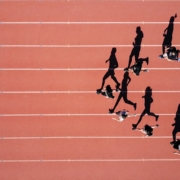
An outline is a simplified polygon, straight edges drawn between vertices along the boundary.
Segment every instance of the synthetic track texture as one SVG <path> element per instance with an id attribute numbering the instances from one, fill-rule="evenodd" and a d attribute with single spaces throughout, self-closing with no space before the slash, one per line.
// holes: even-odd
<path id="1" fill-rule="evenodd" d="M 180 175 L 178 168 L 180 164 L 180 156 L 172 154 L 174 150 L 171 145 L 174 120 L 180 100 L 180 87 L 179 83 L 180 63 L 157 58 L 162 52 L 163 34 L 169 23 L 170 17 L 178 13 L 180 2 L 179 0 L 168 0 L 164 1 L 156 0 L 72 0 L 40 0 L 27 0 L 21 1 L 17 0 L 1 0 L 0 5 L 0 123 L 0 179 L 17 180 L 54 180 L 58 179 L 67 180 L 119 180 L 137 180 L 144 179 L 163 180 L 178 179 Z M 127 98 L 138 105 L 136 110 L 121 99 L 115 110 L 127 109 L 138 116 L 129 118 L 122 122 L 114 121 L 115 115 L 108 114 L 108 109 L 113 107 L 119 95 L 119 91 L 114 93 L 115 99 L 108 99 L 96 94 L 96 89 L 100 88 L 103 76 L 107 72 L 108 66 L 105 62 L 109 57 L 113 47 L 117 48 L 116 57 L 120 66 L 114 73 L 121 84 L 124 74 L 123 68 L 127 67 L 130 54 L 132 50 L 137 26 L 141 26 L 144 36 L 141 43 L 140 58 L 149 57 L 149 65 L 144 63 L 142 67 L 150 69 L 148 73 L 143 73 L 138 77 L 129 72 L 131 81 L 127 88 Z M 138 127 L 142 127 L 147 123 L 151 125 L 159 124 L 152 137 L 146 137 L 140 132 L 132 130 L 132 124 L 137 122 L 140 115 L 144 108 L 144 98 L 145 90 L 149 85 L 152 89 L 152 98 L 151 111 L 160 115 L 157 123 L 152 116 L 144 116 Z M 173 24 L 174 26 L 172 44 L 180 48 L 179 34 L 180 30 L 179 14 Z M 105 85 L 109 84 L 114 88 L 115 84 L 110 77 L 106 80 Z"/>

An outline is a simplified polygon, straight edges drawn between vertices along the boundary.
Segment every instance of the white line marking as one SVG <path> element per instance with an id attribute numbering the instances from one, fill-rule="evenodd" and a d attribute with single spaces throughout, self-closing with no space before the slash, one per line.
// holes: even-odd
<path id="1" fill-rule="evenodd" d="M 106 24 L 105 25 L 121 24 L 125 25 L 123 24 L 129 24 L 127 25 L 132 24 L 169 24 L 169 22 L 147 22 L 143 21 L 135 22 L 111 22 L 113 21 L 107 22 L 104 21 L 100 22 L 96 21 L 79 22 L 74 21 L 74 22 L 65 21 L 63 22 L 55 22 L 51 21 L 51 22 L 46 21 L 42 22 L 27 22 L 29 21 L 25 22 L 22 21 L 20 22 L 21 21 L 17 22 L 19 21 L 13 22 L 8 21 L 10 22 L 6 21 L 8 22 L 1 22 L 0 24 L 3 25 L 15 24 L 16 25 L 27 25 L 25 24 L 30 25 L 28 24 L 37 25 L 41 25 L 45 24 L 50 25 L 78 25 L 98 25 L 96 24 L 101 25 L 102 23 L 102 25 Z M 172 24 L 180 24 L 180 22 L 175 22 Z"/>
<path id="2" fill-rule="evenodd" d="M 109 69 L 105 68 L 1 68 L 0 70 L 3 71 L 106 71 Z M 180 70 L 180 68 L 165 68 L 161 67 L 163 68 L 147 68 L 150 70 Z M 119 68 L 115 69 L 115 71 L 119 70 L 124 71 L 124 68 Z"/>
<path id="3" fill-rule="evenodd" d="M 26 117 L 41 116 L 49 116 L 51 117 L 56 116 L 54 117 L 59 116 L 112 116 L 112 114 L 73 114 L 69 113 L 67 114 L 0 114 L 1 117 Z M 160 116 L 174 116 L 177 114 L 160 114 L 156 113 Z M 137 114 L 137 116 L 141 115 L 142 114 Z"/>
<path id="4" fill-rule="evenodd" d="M 1 163 L 28 163 L 26 162 L 31 163 L 35 163 L 40 162 L 38 163 L 47 162 L 69 162 L 67 163 L 72 162 L 169 162 L 180 161 L 180 157 L 179 160 L 175 155 L 176 159 L 170 159 L 63 159 L 55 160 L 57 159 L 52 160 L 54 159 L 46 160 L 0 160 Z"/>
<path id="5" fill-rule="evenodd" d="M 1 91 L 1 93 L 6 94 L 96 94 L 96 91 Z M 180 93 L 180 89 L 179 91 L 168 90 L 170 91 L 163 91 L 159 90 L 161 91 L 151 91 L 154 93 Z M 146 91 L 128 91 L 128 93 L 143 93 Z M 114 90 L 113 92 L 115 93 L 120 93 L 120 91 L 119 91 L 117 92 Z M 125 91 L 121 91 L 122 92 L 123 92 Z"/>
<path id="6" fill-rule="evenodd" d="M 21 48 L 19 47 L 26 48 L 38 48 L 36 47 L 40 48 L 38 47 L 45 48 L 96 48 L 111 47 L 111 48 L 114 47 L 133 47 L 133 45 L 121 45 L 117 44 L 101 45 L 103 44 L 99 45 L 74 45 L 76 44 L 72 45 L 31 45 L 33 44 L 29 45 L 16 45 L 18 44 L 14 45 L 5 45 L 1 44 L 1 48 L 18 48 L 16 47 Z M 147 45 L 144 44 L 140 46 L 147 47 L 162 47 L 162 45 Z M 172 45 L 178 47 L 180 46 L 180 45 L 176 44 Z"/>
<path id="7" fill-rule="evenodd" d="M 144 139 L 144 136 L 50 136 L 48 137 L 1 137 L 0 140 L 25 140 L 23 139 L 27 140 L 42 139 Z M 146 138 L 161 139 L 172 139 L 172 136 L 150 136 L 152 137 L 148 137 Z M 180 138 L 178 137 L 177 137 L 175 138 Z"/>
<path id="8" fill-rule="evenodd" d="M 163 1 L 164 3 L 164 1 L 169 2 L 177 2 L 180 0 L 0 0 L 1 3 L 1 1 L 4 2 L 2 1 L 7 2 L 22 2 L 20 1 L 27 2 L 31 1 L 42 2 L 57 1 L 62 1 L 62 2 L 66 1 L 70 2 L 68 1 L 104 1 L 106 2 L 111 1 L 109 2 L 116 1 L 121 1 L 119 2 L 123 1 L 138 2 L 150 2 L 148 1 L 152 2 L 156 2 L 160 1 L 159 2 Z"/>

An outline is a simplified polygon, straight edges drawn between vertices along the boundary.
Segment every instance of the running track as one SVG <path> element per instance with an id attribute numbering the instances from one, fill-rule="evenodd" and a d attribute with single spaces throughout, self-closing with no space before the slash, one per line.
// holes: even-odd
<path id="1" fill-rule="evenodd" d="M 179 12 L 180 2 L 176 0 L 159 1 L 155 0 L 134 1 L 118 0 L 57 0 L 52 1 L 44 0 L 39 1 L 1 0 L 0 5 L 0 102 L 0 180 L 19 180 L 54 180 L 58 179 L 67 180 L 88 180 L 143 179 L 163 180 L 178 179 L 180 175 L 179 167 L 180 163 L 180 156 L 173 155 L 173 147 L 169 144 L 172 139 L 172 126 L 180 98 L 180 88 L 179 84 L 180 64 L 165 61 L 157 57 L 162 52 L 161 47 L 163 40 L 162 34 L 168 23 L 171 16 Z M 117 48 L 116 56 L 120 66 L 115 72 L 120 83 L 124 75 L 123 68 L 127 66 L 128 58 L 132 49 L 132 43 L 136 35 L 135 30 L 137 26 L 141 26 L 144 36 L 140 53 L 140 57 L 149 57 L 150 61 L 148 68 L 151 72 L 143 74 L 139 77 L 129 74 L 132 80 L 128 87 L 128 99 L 137 103 L 137 110 L 126 104 L 121 100 L 116 110 L 126 108 L 133 113 L 137 113 L 138 117 L 132 117 L 121 123 L 112 120 L 113 115 L 108 115 L 108 109 L 113 107 L 116 100 L 109 99 L 96 95 L 95 90 L 100 87 L 102 78 L 108 66 L 105 62 L 110 54 L 112 46 Z M 131 125 L 136 122 L 144 107 L 143 97 L 146 86 L 150 86 L 153 90 L 152 96 L 154 100 L 151 108 L 152 112 L 160 115 L 158 122 L 160 127 L 154 130 L 154 137 L 145 138 L 140 132 L 131 130 Z M 172 44 L 180 47 L 179 35 L 180 29 L 179 15 L 175 20 Z M 140 127 L 147 123 L 152 125 L 156 123 L 153 117 L 145 116 L 139 126 Z M 115 86 L 110 78 L 105 82 Z M 119 93 L 115 93 L 116 99 Z"/>

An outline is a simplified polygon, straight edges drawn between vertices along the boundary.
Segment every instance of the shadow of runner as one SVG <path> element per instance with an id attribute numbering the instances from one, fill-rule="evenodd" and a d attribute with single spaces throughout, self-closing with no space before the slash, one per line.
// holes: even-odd
<path id="1" fill-rule="evenodd" d="M 102 84 L 100 89 L 97 89 L 97 92 L 98 94 L 101 93 L 102 88 L 103 89 L 105 82 L 106 78 L 107 79 L 110 75 L 111 77 L 114 81 L 116 84 L 116 89 L 118 89 L 120 85 L 120 84 L 115 76 L 115 74 L 114 69 L 117 68 L 118 68 L 118 61 L 117 61 L 115 53 L 116 53 L 116 48 L 112 48 L 111 54 L 108 60 L 106 60 L 106 64 L 109 60 L 109 68 L 105 75 L 104 76 L 102 80 Z"/>
<path id="2" fill-rule="evenodd" d="M 145 91 L 145 96 L 143 96 L 141 97 L 145 99 L 145 108 L 140 116 L 140 117 L 137 123 L 136 124 L 132 124 L 133 128 L 131 129 L 135 130 L 136 129 L 138 125 L 141 121 L 144 115 L 147 114 L 150 116 L 154 116 L 156 118 L 156 122 L 158 120 L 159 116 L 160 115 L 156 115 L 152 112 L 150 112 L 151 103 L 153 102 L 152 93 L 152 89 L 148 86 Z"/>
<path id="3" fill-rule="evenodd" d="M 148 56 L 147 58 L 139 58 L 140 51 L 141 49 L 141 45 L 142 39 L 144 36 L 142 30 L 141 32 L 141 28 L 139 25 L 136 29 L 136 31 L 137 37 L 136 35 L 135 39 L 133 43 L 133 47 L 134 46 L 129 57 L 128 67 L 124 69 L 126 70 L 131 67 L 129 66 L 131 65 L 133 56 L 135 56 L 135 60 L 136 62 L 139 61 L 146 61 L 147 65 L 149 62 Z"/>
<path id="4" fill-rule="evenodd" d="M 171 47 L 172 43 L 172 38 L 174 27 L 174 20 L 177 16 L 177 14 L 174 15 L 176 16 L 171 16 L 168 27 L 164 30 L 164 35 L 163 33 L 164 38 L 162 46 L 162 52 L 164 55 L 165 51 L 165 47 Z"/>
<path id="5" fill-rule="evenodd" d="M 176 135 L 179 131 L 180 133 L 180 104 L 179 104 L 176 114 L 176 116 L 174 120 L 175 120 L 175 123 L 171 125 L 175 127 L 174 128 L 172 132 L 173 139 L 174 140 L 170 143 L 173 144 L 176 142 Z"/>
<path id="6" fill-rule="evenodd" d="M 136 111 L 136 105 L 138 104 L 131 102 L 131 101 L 127 99 L 127 91 L 128 93 L 127 87 L 131 80 L 131 78 L 129 76 L 129 72 L 125 72 L 124 75 L 124 77 L 122 81 L 121 90 L 117 100 L 113 108 L 114 109 L 109 109 L 109 112 L 110 114 L 113 113 L 118 104 L 122 97 L 124 100 L 124 102 L 133 106 Z"/>

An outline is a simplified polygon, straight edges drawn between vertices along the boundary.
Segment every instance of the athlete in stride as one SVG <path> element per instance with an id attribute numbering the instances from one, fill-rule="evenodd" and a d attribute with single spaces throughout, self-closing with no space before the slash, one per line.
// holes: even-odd
<path id="1" fill-rule="evenodd" d="M 112 118 L 112 119 L 117 121 L 120 122 L 124 121 L 127 117 L 132 117 L 137 115 L 135 114 L 129 114 L 129 111 L 124 109 L 121 111 L 119 111 L 115 113 L 118 117 L 120 119 Z"/>
<path id="2" fill-rule="evenodd" d="M 111 77 L 114 81 L 116 84 L 116 89 L 118 90 L 120 86 L 120 84 L 115 76 L 115 71 L 114 73 L 115 68 L 118 68 L 118 64 L 115 53 L 116 53 L 116 48 L 112 48 L 111 54 L 108 60 L 106 60 L 106 63 L 109 62 L 109 68 L 105 75 L 104 76 L 102 80 L 102 84 L 100 89 L 97 89 L 97 94 L 100 94 L 102 89 L 103 89 L 105 82 L 106 78 L 107 79 L 110 75 Z"/>
<path id="3" fill-rule="evenodd" d="M 133 72 L 131 73 L 133 73 L 137 76 L 139 76 L 141 72 L 149 72 L 149 70 L 147 69 L 142 69 L 142 67 L 143 61 L 139 61 L 135 62 L 135 64 L 128 69 L 124 71 L 129 71 L 129 69 Z"/>
<path id="4" fill-rule="evenodd" d="M 107 85 L 104 91 L 101 91 L 101 94 L 104 96 L 106 96 L 106 98 L 110 98 L 114 99 L 113 92 L 113 91 L 110 86 L 111 85 Z"/>
<path id="5" fill-rule="evenodd" d="M 176 47 L 172 46 L 173 47 L 169 47 L 165 49 L 165 53 L 163 55 L 159 55 L 159 58 L 163 58 L 167 60 L 172 62 L 179 61 L 180 61 L 180 58 L 178 58 L 180 50 L 177 50 Z"/>
<path id="6" fill-rule="evenodd" d="M 143 128 L 135 128 L 135 130 L 137 130 L 141 132 L 147 136 L 145 137 L 149 136 L 152 136 L 153 134 L 153 129 L 158 127 L 159 125 L 158 124 L 155 126 L 150 126 L 146 124 Z"/>

